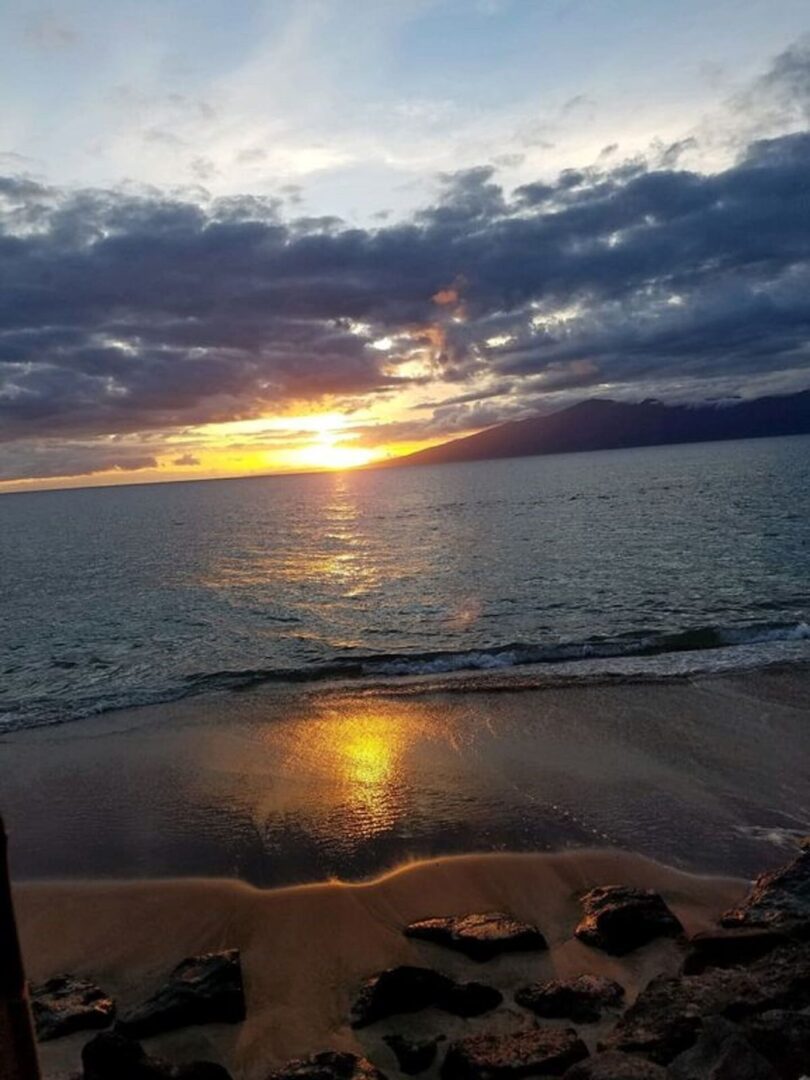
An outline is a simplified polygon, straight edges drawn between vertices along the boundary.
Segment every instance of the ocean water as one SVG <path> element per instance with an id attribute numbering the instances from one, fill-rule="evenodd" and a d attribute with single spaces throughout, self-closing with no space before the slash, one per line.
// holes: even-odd
<path id="1" fill-rule="evenodd" d="M 640 669 L 657 674 L 692 669 L 810 659 L 810 436 L 729 443 L 611 451 L 421 468 L 21 494 L 0 497 L 0 730 L 65 722 L 108 710 L 272 682 L 403 678 L 483 671 L 583 674 Z"/>

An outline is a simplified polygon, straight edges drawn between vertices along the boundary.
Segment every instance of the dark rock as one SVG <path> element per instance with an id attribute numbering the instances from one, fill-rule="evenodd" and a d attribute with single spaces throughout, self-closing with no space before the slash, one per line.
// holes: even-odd
<path id="1" fill-rule="evenodd" d="M 170 1075 L 171 1080 L 232 1080 L 231 1075 L 224 1067 L 217 1063 L 205 1061 L 196 1061 L 172 1068 Z"/>
<path id="2" fill-rule="evenodd" d="M 444 1040 L 445 1036 L 438 1036 L 432 1039 L 424 1041 L 410 1041 L 397 1034 L 385 1035 L 383 1040 L 390 1048 L 396 1057 L 400 1071 L 408 1075 L 413 1075 L 423 1072 L 432 1065 L 436 1057 L 439 1042 Z"/>
<path id="3" fill-rule="evenodd" d="M 345 1052 L 325 1051 L 306 1058 L 291 1060 L 281 1068 L 268 1074 L 267 1080 L 386 1080 L 385 1076 L 367 1059 Z"/>
<path id="4" fill-rule="evenodd" d="M 57 976 L 31 989 L 31 1006 L 37 1037 L 41 1041 L 57 1038 L 81 1030 L 102 1028 L 110 1024 L 115 1014 L 115 1005 L 112 999 L 96 985 L 88 980 L 67 974 Z"/>
<path id="5" fill-rule="evenodd" d="M 176 1066 L 161 1059 L 147 1055 L 140 1043 L 117 1031 L 101 1033 L 85 1045 L 82 1051 L 83 1080 L 231 1080 L 230 1073 L 222 1066 L 213 1062 L 199 1061 Z"/>
<path id="6" fill-rule="evenodd" d="M 431 969 L 404 965 L 386 970 L 368 979 L 362 988 L 351 1010 L 351 1020 L 353 1028 L 360 1028 L 393 1015 L 415 1012 L 432 1006 L 457 1016 L 468 1017 L 477 1016 L 496 1008 L 502 1001 L 502 995 L 495 989 L 479 983 L 459 983 Z"/>
<path id="7" fill-rule="evenodd" d="M 746 1035 L 754 1048 L 770 1062 L 783 1080 L 796 1080 L 807 1073 L 810 1068 L 810 1014 L 783 1010 L 771 1010 L 753 1018 L 745 1024 Z"/>
<path id="8" fill-rule="evenodd" d="M 799 936 L 810 936 L 810 839 L 804 841 L 799 855 L 790 863 L 773 871 L 760 875 L 756 880 L 749 895 L 741 904 L 725 913 L 720 920 L 724 927 L 751 926 L 765 927 Z"/>
<path id="9" fill-rule="evenodd" d="M 506 914 L 498 912 L 423 919 L 409 924 L 404 931 L 406 936 L 440 945 L 462 952 L 471 959 L 482 962 L 502 953 L 521 951 L 535 951 L 547 949 L 547 944 L 541 932 L 533 925 L 521 922 Z"/>
<path id="10" fill-rule="evenodd" d="M 798 1010 L 810 1005 L 810 943 L 804 942 L 781 948 L 746 967 L 710 969 L 700 975 L 673 977 L 660 976 L 652 980 L 604 1041 L 604 1048 L 642 1054 L 662 1064 L 667 1064 L 695 1043 L 706 1020 L 714 1015 L 737 1020 L 775 1009 Z"/>
<path id="11" fill-rule="evenodd" d="M 571 979 L 532 984 L 517 991 L 515 997 L 516 1003 L 545 1018 L 569 1018 L 577 1022 L 589 1022 L 599 1020 L 601 1009 L 619 1005 L 624 995 L 624 988 L 618 983 L 603 976 L 584 974 Z"/>
<path id="12" fill-rule="evenodd" d="M 360 1028 L 395 1014 L 415 1012 L 435 1005 L 456 986 L 452 980 L 428 968 L 403 965 L 383 971 L 366 981 L 351 1010 L 351 1023 L 354 1028 Z"/>
<path id="13" fill-rule="evenodd" d="M 598 1054 L 575 1065 L 564 1074 L 563 1080 L 667 1080 L 667 1070 L 642 1058 L 618 1052 L 608 1052 Z"/>
<path id="14" fill-rule="evenodd" d="M 767 1060 L 755 1050 L 738 1027 L 726 1020 L 715 1017 L 703 1026 L 700 1036 L 694 1045 L 670 1064 L 668 1072 L 672 1080 L 778 1080 L 777 1074 Z"/>
<path id="15" fill-rule="evenodd" d="M 139 1043 L 118 1032 L 105 1032 L 96 1036 L 82 1048 L 83 1080 L 169 1080 L 169 1068 L 165 1063 L 148 1056 Z"/>
<path id="16" fill-rule="evenodd" d="M 572 1065 L 588 1056 L 588 1050 L 573 1028 L 539 1027 L 511 1034 L 473 1036 L 451 1043 L 441 1069 L 443 1080 L 511 1080 L 531 1076 L 560 1076 Z"/>
<path id="17" fill-rule="evenodd" d="M 696 934 L 689 941 L 690 950 L 684 962 L 683 974 L 697 974 L 709 967 L 727 967 L 744 965 L 761 958 L 789 940 L 786 934 L 767 928 L 741 926 L 731 929 L 723 929 Z"/>
<path id="18" fill-rule="evenodd" d="M 185 960 L 173 971 L 165 985 L 150 999 L 125 1014 L 117 1025 L 117 1029 L 128 1035 L 138 1038 L 147 1037 L 188 1025 L 217 1022 L 236 1023 L 245 1018 L 245 1005 L 239 951 L 233 949 L 204 955 Z"/>
<path id="19" fill-rule="evenodd" d="M 461 984 L 454 984 L 437 1002 L 437 1006 L 444 1011 L 460 1017 L 473 1017 L 481 1015 L 498 1007 L 503 1001 L 503 995 L 495 988 L 476 982 L 469 982 Z"/>
<path id="20" fill-rule="evenodd" d="M 574 932 L 580 940 L 614 955 L 623 955 L 644 945 L 655 938 L 677 936 L 683 932 L 682 926 L 659 895 L 653 891 L 620 886 L 599 886 L 580 897 L 584 915 Z"/>

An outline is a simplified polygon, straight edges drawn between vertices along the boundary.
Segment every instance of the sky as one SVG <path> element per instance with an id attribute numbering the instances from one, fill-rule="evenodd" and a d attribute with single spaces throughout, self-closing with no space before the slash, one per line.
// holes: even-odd
<path id="1" fill-rule="evenodd" d="M 57 5 L 5 0 L 0 27 L 0 491 L 352 467 L 590 397 L 720 402 L 810 387 L 810 8 L 805 0 L 451 0 L 63 0 Z"/>

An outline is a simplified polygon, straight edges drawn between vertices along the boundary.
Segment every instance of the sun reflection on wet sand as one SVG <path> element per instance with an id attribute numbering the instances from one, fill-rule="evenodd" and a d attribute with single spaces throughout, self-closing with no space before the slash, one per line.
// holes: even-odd
<path id="1" fill-rule="evenodd" d="M 261 814 L 272 814 L 280 798 L 288 813 L 292 807 L 305 818 L 330 817 L 343 845 L 351 845 L 393 828 L 407 812 L 409 799 L 408 756 L 425 737 L 424 725 L 417 717 L 413 723 L 401 715 L 393 716 L 385 709 L 360 709 L 355 710 L 331 710 L 284 726 L 284 732 L 266 732 L 275 744 L 280 733 L 283 743 L 283 781 L 276 785 L 270 800 L 272 806 L 264 802 Z"/>

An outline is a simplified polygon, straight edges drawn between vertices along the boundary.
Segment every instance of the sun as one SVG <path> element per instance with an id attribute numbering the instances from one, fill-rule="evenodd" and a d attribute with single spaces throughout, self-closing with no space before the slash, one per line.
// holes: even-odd
<path id="1" fill-rule="evenodd" d="M 335 470 L 348 469 L 364 465 L 375 459 L 375 452 L 365 448 L 342 445 L 325 437 L 315 442 L 291 452 L 291 457 L 299 464 L 306 467 L 316 469 Z"/>

